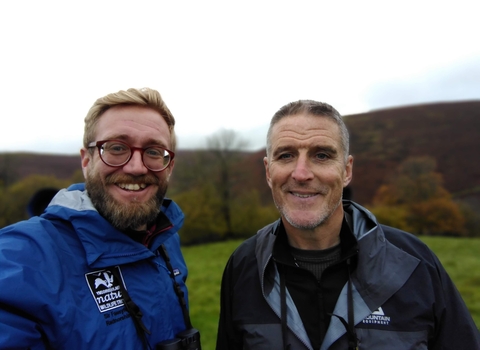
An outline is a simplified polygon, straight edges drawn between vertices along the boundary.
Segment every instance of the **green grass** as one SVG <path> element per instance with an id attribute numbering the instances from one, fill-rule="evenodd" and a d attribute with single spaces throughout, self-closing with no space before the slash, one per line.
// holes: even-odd
<path id="1" fill-rule="evenodd" d="M 420 237 L 436 254 L 451 277 L 465 302 L 478 328 L 480 329 L 480 239 L 476 238 L 460 238 L 432 237 Z"/>
<path id="2" fill-rule="evenodd" d="M 242 241 L 242 240 L 231 241 L 194 246 L 183 247 L 183 253 L 189 269 L 189 275 L 187 281 L 187 285 L 189 292 L 190 314 L 192 323 L 194 327 L 200 330 L 201 338 L 202 350 L 214 350 L 215 348 L 220 306 L 220 290 L 221 280 L 224 268 L 231 254 Z"/>
<path id="3" fill-rule="evenodd" d="M 229 257 L 242 240 L 231 241 L 186 247 L 182 248 L 189 270 L 189 276 L 187 281 L 191 310 L 192 323 L 201 333 L 202 350 L 214 350 L 215 346 L 219 313 L 219 297 L 222 272 Z M 476 324 L 480 329 L 480 239 L 433 237 L 420 237 L 437 255 L 462 295 L 474 319 Z"/>

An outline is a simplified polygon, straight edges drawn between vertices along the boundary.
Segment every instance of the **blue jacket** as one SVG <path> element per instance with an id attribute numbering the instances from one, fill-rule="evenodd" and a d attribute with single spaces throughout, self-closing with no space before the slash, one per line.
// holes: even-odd
<path id="1" fill-rule="evenodd" d="M 352 229 L 358 252 L 354 256 L 357 261 L 356 268 L 351 274 L 354 323 L 356 334 L 359 340 L 359 349 L 377 350 L 430 349 L 466 349 L 480 349 L 480 335 L 460 295 L 438 259 L 427 246 L 414 236 L 396 229 L 378 224 L 374 216 L 356 203 L 344 200 L 344 210 L 352 218 Z M 273 255 L 279 226 L 278 221 L 263 228 L 254 236 L 242 243 L 231 256 L 223 274 L 221 300 L 221 310 L 217 343 L 217 350 L 261 350 L 284 349 L 283 339 L 289 345 L 291 350 L 313 350 L 309 337 L 291 294 L 286 289 L 286 335 L 282 329 L 282 305 L 280 274 Z M 332 317 L 319 350 L 348 350 L 348 336 L 346 327 L 338 318 Z M 348 283 L 342 283 L 338 297 L 332 306 L 334 314 L 348 321 Z M 326 300 L 328 290 L 322 285 L 318 285 L 304 298 Z M 315 313 L 317 304 L 310 306 Z M 324 274 L 332 270 L 328 267 Z"/>
<path id="2" fill-rule="evenodd" d="M 59 192 L 42 215 L 10 226 L 0 230 L 0 349 L 142 349 L 142 341 L 136 331 L 134 323 L 123 305 L 118 281 L 112 275 L 112 269 L 117 269 L 130 296 L 143 314 L 142 322 L 151 333 L 147 338 L 151 347 L 163 340 L 174 338 L 175 334 L 185 329 L 184 319 L 178 298 L 173 288 L 171 275 L 157 249 L 164 244 L 170 256 L 177 282 L 181 285 L 187 299 L 185 281 L 187 277 L 187 268 L 180 250 L 180 240 L 177 232 L 183 224 L 184 217 L 179 207 L 171 200 L 165 199 L 162 208 L 172 225 L 154 238 L 149 249 L 114 228 L 96 211 L 82 185 L 75 185 Z"/>

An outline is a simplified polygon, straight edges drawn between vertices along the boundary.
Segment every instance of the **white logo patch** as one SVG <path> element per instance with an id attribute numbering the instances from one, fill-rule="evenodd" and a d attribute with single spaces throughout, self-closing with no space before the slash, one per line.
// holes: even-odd
<path id="1" fill-rule="evenodd" d="M 389 325 L 390 321 L 391 321 L 389 316 L 386 316 L 381 306 L 378 309 L 374 311 L 367 317 L 361 322 L 367 324 L 368 324 Z"/>
<path id="2" fill-rule="evenodd" d="M 120 283 L 124 283 L 119 266 L 115 267 L 122 281 L 116 281 L 113 274 L 110 269 L 101 270 L 85 274 L 85 277 L 93 297 L 101 313 L 123 306 L 123 300 L 120 287 Z"/>

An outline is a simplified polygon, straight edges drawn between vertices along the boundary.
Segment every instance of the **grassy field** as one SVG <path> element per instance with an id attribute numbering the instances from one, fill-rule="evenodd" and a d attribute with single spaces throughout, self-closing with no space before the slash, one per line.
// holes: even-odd
<path id="1" fill-rule="evenodd" d="M 240 240 L 186 247 L 182 248 L 190 271 L 187 283 L 189 290 L 191 309 L 192 324 L 201 331 L 202 350 L 214 350 L 216 337 L 219 312 L 219 298 L 221 278 L 226 263 L 230 255 L 241 242 Z M 420 237 L 437 255 L 460 291 L 478 327 L 480 328 L 480 239 L 463 239 L 436 237 Z"/>

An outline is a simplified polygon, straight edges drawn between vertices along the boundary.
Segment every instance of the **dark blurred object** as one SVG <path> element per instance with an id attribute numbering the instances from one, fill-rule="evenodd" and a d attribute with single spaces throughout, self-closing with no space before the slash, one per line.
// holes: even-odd
<path id="1" fill-rule="evenodd" d="M 42 188 L 35 193 L 30 200 L 27 206 L 27 210 L 30 217 L 35 216 L 41 215 L 52 199 L 59 190 L 55 188 Z"/>
<path id="2" fill-rule="evenodd" d="M 349 186 L 345 187 L 344 186 L 343 193 L 343 197 L 341 198 L 348 200 L 352 200 L 353 195 L 352 192 L 352 188 Z"/>

